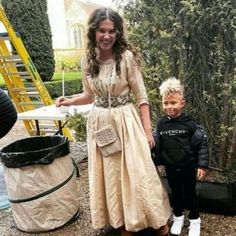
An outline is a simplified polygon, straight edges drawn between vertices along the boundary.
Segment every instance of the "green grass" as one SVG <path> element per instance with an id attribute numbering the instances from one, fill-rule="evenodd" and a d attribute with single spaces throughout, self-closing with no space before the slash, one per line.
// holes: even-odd
<path id="1" fill-rule="evenodd" d="M 4 87 L 5 83 L 5 82 L 1 74 L 0 75 L 0 87 Z"/>
<path id="2" fill-rule="evenodd" d="M 80 71 L 76 72 L 65 72 L 64 75 L 64 79 L 67 80 L 71 80 L 79 78 L 81 78 L 82 74 L 82 72 Z M 53 76 L 53 79 L 51 81 L 63 80 L 62 79 L 62 72 L 55 72 Z M 1 74 L 0 75 L 0 87 L 5 87 L 5 82 Z"/>
<path id="3" fill-rule="evenodd" d="M 82 72 L 80 71 L 76 72 L 65 72 L 64 75 L 64 79 L 67 80 L 71 80 L 81 78 L 82 74 Z M 53 81 L 62 80 L 62 72 L 55 72 L 53 76 Z"/>

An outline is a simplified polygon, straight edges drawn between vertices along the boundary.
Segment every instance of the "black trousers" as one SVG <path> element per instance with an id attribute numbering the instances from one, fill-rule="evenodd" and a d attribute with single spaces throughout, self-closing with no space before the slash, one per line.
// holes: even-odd
<path id="1" fill-rule="evenodd" d="M 183 213 L 185 206 L 190 210 L 188 217 L 190 219 L 197 219 L 199 216 L 199 207 L 196 192 L 196 170 L 195 166 L 190 166 L 181 168 L 177 168 L 172 166 L 166 166 L 166 169 L 167 179 L 172 192 L 171 195 L 171 201 L 173 209 L 175 216 L 179 216 L 183 215 Z"/>

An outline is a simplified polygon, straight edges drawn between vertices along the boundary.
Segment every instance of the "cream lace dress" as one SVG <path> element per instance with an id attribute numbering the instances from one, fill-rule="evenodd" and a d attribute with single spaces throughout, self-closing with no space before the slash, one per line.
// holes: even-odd
<path id="1" fill-rule="evenodd" d="M 87 127 L 88 137 L 88 163 L 91 216 L 92 224 L 95 229 L 110 225 L 116 228 L 125 225 L 126 230 L 135 232 L 148 227 L 152 227 L 156 229 L 166 224 L 170 214 L 170 208 L 167 194 L 161 182 L 151 158 L 150 150 L 140 118 L 133 104 L 128 102 L 126 105 L 114 108 L 111 108 L 111 121 L 121 141 L 123 150 L 109 157 L 103 157 L 100 152 L 96 144 L 94 137 L 93 132 L 109 124 L 109 108 L 103 108 L 94 106 L 89 115 Z M 144 103 L 148 103 L 146 92 L 141 74 L 133 60 L 133 55 L 130 51 L 126 51 L 123 55 L 121 63 L 121 75 L 111 79 L 111 96 L 116 96 L 127 95 L 132 91 L 138 105 Z M 108 61 L 102 62 L 99 77 L 94 79 L 87 77 L 83 81 L 84 92 L 93 97 L 104 97 L 108 96 L 109 75 L 112 69 L 114 63 L 113 59 Z"/>

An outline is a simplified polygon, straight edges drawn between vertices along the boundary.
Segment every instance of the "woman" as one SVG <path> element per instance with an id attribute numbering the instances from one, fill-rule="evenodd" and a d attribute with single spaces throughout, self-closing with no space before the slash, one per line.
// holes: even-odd
<path id="1" fill-rule="evenodd" d="M 151 158 L 150 149 L 154 146 L 154 142 L 150 118 L 148 101 L 146 91 L 141 73 L 139 69 L 139 59 L 138 55 L 132 47 L 126 40 L 124 36 L 123 21 L 117 12 L 106 8 L 99 8 L 93 12 L 88 22 L 87 45 L 87 55 L 84 63 L 83 95 L 77 97 L 69 98 L 61 97 L 57 99 L 56 104 L 58 106 L 82 105 L 94 102 L 94 106 L 88 117 L 87 132 L 88 149 L 90 201 L 92 222 L 94 228 L 101 228 L 108 224 L 116 228 L 121 228 L 121 235 L 132 235 L 132 232 L 138 231 L 147 227 L 151 227 L 157 230 L 158 235 L 167 235 L 168 231 L 167 222 L 170 215 L 170 210 L 168 197 L 162 185 Z M 106 157 L 102 155 L 95 138 L 95 132 L 111 123 L 121 142 L 121 151 Z M 137 104 L 140 110 L 141 120 L 134 106 L 130 101 L 130 96 L 131 90 L 136 100 Z M 111 102 L 109 108 L 109 97 Z"/>

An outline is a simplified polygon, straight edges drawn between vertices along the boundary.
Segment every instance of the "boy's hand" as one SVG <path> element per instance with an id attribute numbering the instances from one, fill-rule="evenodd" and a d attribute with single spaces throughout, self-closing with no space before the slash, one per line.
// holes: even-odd
<path id="1" fill-rule="evenodd" d="M 198 179 L 202 179 L 206 174 L 206 170 L 202 168 L 198 168 L 197 171 L 197 177 Z"/>

